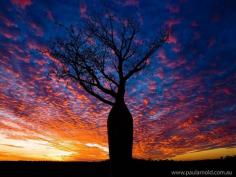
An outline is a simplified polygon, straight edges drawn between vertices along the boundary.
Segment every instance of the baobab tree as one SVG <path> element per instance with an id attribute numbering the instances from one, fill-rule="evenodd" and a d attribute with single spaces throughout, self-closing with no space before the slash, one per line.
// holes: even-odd
<path id="1" fill-rule="evenodd" d="M 143 38 L 140 32 L 140 26 L 136 19 L 120 18 L 111 14 L 106 14 L 101 18 L 94 16 L 90 16 L 84 19 L 83 24 L 77 28 L 73 26 L 66 28 L 66 37 L 55 39 L 49 49 L 49 53 L 61 63 L 57 68 L 57 73 L 59 77 L 68 78 L 78 82 L 84 90 L 102 102 L 111 106 L 111 109 L 108 118 L 107 124 L 108 132 L 109 154 L 113 176 L 121 176 L 124 172 L 124 168 L 128 166 L 132 159 L 133 125 L 133 118 L 125 102 L 126 85 L 129 79 L 145 68 L 149 63 L 149 61 L 153 54 L 164 44 L 168 37 L 167 30 L 160 30 L 157 35 L 151 39 Z"/>

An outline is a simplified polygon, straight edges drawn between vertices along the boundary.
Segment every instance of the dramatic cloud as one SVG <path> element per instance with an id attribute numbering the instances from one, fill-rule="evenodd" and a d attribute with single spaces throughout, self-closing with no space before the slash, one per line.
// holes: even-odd
<path id="1" fill-rule="evenodd" d="M 124 0 L 120 2 L 125 6 L 138 6 L 139 4 L 139 0 Z"/>
<path id="2" fill-rule="evenodd" d="M 161 25 L 168 27 L 170 31 L 170 37 L 167 43 L 150 60 L 150 66 L 142 73 L 128 82 L 127 89 L 126 101 L 134 119 L 134 157 L 150 159 L 200 159 L 205 158 L 207 153 L 209 158 L 236 154 L 236 123 L 235 119 L 236 111 L 236 69 L 235 32 L 236 25 L 230 20 L 236 18 L 236 14 L 231 1 L 219 2 L 178 1 L 173 4 L 157 1 L 126 0 L 115 3 L 111 7 L 123 14 L 138 14 L 144 34 L 151 35 Z M 51 73 L 52 68 L 60 63 L 46 52 L 49 42 L 53 37 L 65 34 L 54 22 L 58 21 L 67 25 L 79 23 L 80 17 L 87 18 L 88 10 L 101 7 L 98 2 L 91 0 L 84 2 L 71 1 L 65 4 L 59 1 L 44 1 L 12 0 L 8 1 L 0 1 L 0 6 L 4 7 L 0 15 L 0 156 L 0 160 L 103 160 L 108 158 L 107 133 L 106 122 L 110 107 L 105 105 L 86 93 L 78 84 L 68 80 L 63 80 L 56 77 Z M 143 41 L 141 39 L 134 42 L 142 45 Z"/>
<path id="3" fill-rule="evenodd" d="M 23 9 L 27 8 L 26 7 L 31 5 L 32 4 L 32 0 L 11 0 L 12 4 L 13 4 Z"/>
<path id="4" fill-rule="evenodd" d="M 84 18 L 87 17 L 87 5 L 83 3 L 84 4 L 80 4 L 80 9 L 79 7 L 80 15 L 80 16 Z"/>

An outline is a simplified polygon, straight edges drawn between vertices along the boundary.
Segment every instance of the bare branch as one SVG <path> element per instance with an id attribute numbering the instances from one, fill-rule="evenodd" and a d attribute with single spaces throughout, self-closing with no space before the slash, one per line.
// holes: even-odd
<path id="1" fill-rule="evenodd" d="M 145 68 L 148 60 L 167 39 L 168 35 L 164 33 L 148 45 L 146 52 L 142 52 L 147 47 L 142 44 L 137 42 L 141 36 L 138 35 L 139 27 L 135 20 L 128 19 L 121 19 L 111 14 L 107 14 L 104 19 L 97 16 L 91 16 L 85 19 L 84 20 L 84 26 L 77 30 L 73 26 L 67 27 L 58 23 L 66 32 L 68 38 L 57 39 L 53 42 L 51 47 L 47 52 L 54 58 L 60 62 L 60 64 L 56 63 L 63 71 L 59 77 L 70 78 L 78 82 L 84 90 L 106 104 L 112 105 L 125 94 L 125 86 L 126 82 L 131 76 Z"/>
<path id="2" fill-rule="evenodd" d="M 84 88 L 85 92 L 86 90 L 87 92 L 101 101 L 112 106 L 114 105 L 114 103 L 108 100 L 107 100 L 101 96 L 90 89 L 83 83 L 84 82 L 79 80 L 80 85 Z"/>
<path id="3" fill-rule="evenodd" d="M 157 40 L 153 40 L 155 41 L 151 43 L 147 51 L 144 55 L 142 59 L 138 62 L 137 63 L 133 68 L 134 69 L 131 69 L 125 77 L 125 80 L 127 80 L 134 74 L 140 71 L 145 68 L 147 60 L 148 60 L 148 58 L 152 56 L 166 41 L 168 39 L 169 33 L 168 33 L 164 32 L 166 33 L 161 34 L 161 37 L 156 39 Z"/>

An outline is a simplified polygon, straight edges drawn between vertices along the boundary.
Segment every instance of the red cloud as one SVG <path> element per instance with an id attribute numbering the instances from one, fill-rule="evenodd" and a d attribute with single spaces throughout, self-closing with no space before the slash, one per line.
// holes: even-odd
<path id="1" fill-rule="evenodd" d="M 47 47 L 43 45 L 36 41 L 32 39 L 29 39 L 27 43 L 28 48 L 30 49 L 45 50 L 46 48 Z"/>
<path id="2" fill-rule="evenodd" d="M 0 20 L 8 27 L 16 27 L 17 25 L 12 21 L 6 17 L 2 15 L 0 15 Z"/>
<path id="3" fill-rule="evenodd" d="M 44 33 L 44 32 L 41 26 L 40 26 L 34 22 L 31 22 L 30 25 L 31 27 L 34 31 L 36 36 L 38 36 L 42 37 Z"/>
<path id="4" fill-rule="evenodd" d="M 161 69 L 158 69 L 157 73 L 154 75 L 156 76 L 162 80 L 164 77 L 164 73 L 163 69 L 159 68 Z"/>
<path id="5" fill-rule="evenodd" d="M 10 30 L 7 28 L 4 28 L 0 29 L 0 35 L 4 36 L 5 38 L 13 40 L 17 40 L 17 39 L 19 36 L 19 31 L 16 29 L 15 28 Z"/>
<path id="6" fill-rule="evenodd" d="M 88 17 L 87 16 L 87 5 L 83 3 L 82 5 L 81 3 L 79 9 L 80 7 L 80 16 L 84 18 Z"/>
<path id="7" fill-rule="evenodd" d="M 13 4 L 23 9 L 27 8 L 26 7 L 31 5 L 32 3 L 32 1 L 30 0 L 11 0 L 12 4 Z"/>
<path id="8" fill-rule="evenodd" d="M 194 21 L 191 22 L 191 27 L 198 27 L 199 26 L 198 22 L 194 20 Z"/>
<path id="9" fill-rule="evenodd" d="M 16 40 L 17 38 L 15 35 L 9 32 L 5 31 L 0 31 L 1 35 L 8 39 Z"/>
<path id="10" fill-rule="evenodd" d="M 171 13 L 179 13 L 180 11 L 180 10 L 179 6 L 175 5 L 169 5 L 171 6 L 167 6 L 167 10 Z"/>
<path id="11" fill-rule="evenodd" d="M 179 19 L 170 19 L 166 21 L 165 23 L 169 28 L 173 28 L 172 27 L 181 23 L 181 20 Z"/>
<path id="12" fill-rule="evenodd" d="M 47 13 L 47 18 L 52 21 L 54 21 L 54 17 L 52 11 L 49 10 L 45 13 Z"/>
<path id="13" fill-rule="evenodd" d="M 176 44 L 177 42 L 177 38 L 172 34 L 170 34 L 168 39 L 167 42 L 168 43 L 172 44 Z"/>
<path id="14" fill-rule="evenodd" d="M 179 42 L 178 44 L 177 44 L 172 47 L 172 51 L 175 53 L 176 53 L 180 52 L 181 48 L 181 46 Z"/>
<path id="15" fill-rule="evenodd" d="M 123 5 L 128 6 L 135 6 L 139 5 L 139 0 L 125 0 L 123 3 Z"/>

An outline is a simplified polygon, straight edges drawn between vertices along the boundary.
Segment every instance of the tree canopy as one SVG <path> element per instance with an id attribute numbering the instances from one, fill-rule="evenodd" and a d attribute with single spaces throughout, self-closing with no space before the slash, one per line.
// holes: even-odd
<path id="1" fill-rule="evenodd" d="M 148 65 L 150 57 L 164 44 L 168 37 L 168 30 L 160 30 L 156 36 L 151 39 L 142 38 L 140 34 L 140 23 L 132 18 L 120 18 L 111 14 L 107 14 L 102 17 L 94 16 L 89 16 L 83 20 L 83 24 L 79 27 L 72 26 L 68 27 L 65 27 L 66 33 L 66 37 L 58 38 L 52 42 L 49 51 L 50 55 L 57 59 L 62 65 L 57 67 L 57 75 L 60 77 L 72 79 L 76 81 L 90 94 L 106 104 L 113 105 L 117 99 L 124 97 L 126 83 L 129 79 Z"/>

